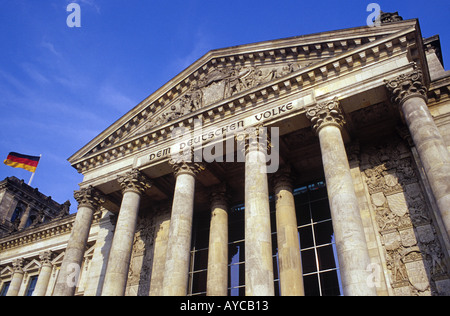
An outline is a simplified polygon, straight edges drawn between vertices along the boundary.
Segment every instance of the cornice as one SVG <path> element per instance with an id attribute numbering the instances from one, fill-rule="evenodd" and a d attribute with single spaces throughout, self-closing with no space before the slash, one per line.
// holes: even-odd
<path id="1" fill-rule="evenodd" d="M 25 246 L 29 244 L 44 240 L 71 233 L 75 220 L 76 214 L 72 214 L 61 219 L 53 220 L 48 223 L 40 225 L 37 228 L 29 229 L 0 238 L 0 252 L 19 247 Z M 101 215 L 99 212 L 94 214 L 93 226 L 99 222 Z"/>
<path id="2" fill-rule="evenodd" d="M 201 59 L 203 67 L 199 65 L 199 60 L 187 69 L 196 69 L 192 74 L 162 95 L 157 92 L 144 102 L 153 103 L 138 114 L 136 108 L 129 112 L 128 116 L 135 116 L 124 124 L 124 117 L 114 124 L 118 126 L 123 123 L 119 129 L 108 137 L 110 143 L 117 141 L 114 145 L 106 145 L 106 140 L 98 141 L 101 148 L 97 148 L 92 154 L 82 157 L 83 149 L 69 159 L 72 165 L 81 173 L 102 165 L 117 158 L 126 156 L 138 150 L 144 149 L 167 139 L 174 128 L 183 126 L 192 128 L 194 119 L 205 121 L 218 119 L 224 115 L 243 110 L 249 105 L 266 102 L 293 91 L 306 90 L 328 79 L 338 77 L 358 68 L 390 58 L 393 54 L 406 51 L 417 43 L 417 21 L 413 20 L 406 23 L 396 23 L 398 32 L 377 39 L 377 35 L 363 39 L 354 38 L 338 40 L 334 39 L 327 41 L 323 38 L 323 42 L 314 44 L 304 43 L 291 47 L 276 48 L 258 52 L 250 52 L 250 48 L 254 48 L 258 45 L 241 46 L 233 49 L 240 52 L 238 55 L 227 55 L 219 57 L 219 53 L 232 52 L 233 48 L 211 52 Z M 337 55 L 294 72 L 289 75 L 259 86 L 202 108 L 177 119 L 153 128 L 142 134 L 120 141 L 126 131 L 157 114 L 168 104 L 186 90 L 190 80 L 197 78 L 211 66 L 215 66 L 219 63 L 230 64 L 254 62 L 256 58 L 266 59 L 270 61 L 287 58 L 294 55 L 306 58 L 319 51 L 323 52 L 340 49 Z M 282 42 L 275 42 L 260 44 L 259 46 L 276 46 Z M 299 38 L 292 38 L 283 42 L 283 44 L 293 44 Z M 95 139 L 102 138 L 109 129 Z M 179 75 L 170 82 L 177 82 Z M 400 24 L 405 28 L 398 30 Z M 367 37 L 369 30 L 365 29 Z M 89 144 L 84 148 L 91 148 Z M 390 31 L 393 26 L 389 25 Z"/>

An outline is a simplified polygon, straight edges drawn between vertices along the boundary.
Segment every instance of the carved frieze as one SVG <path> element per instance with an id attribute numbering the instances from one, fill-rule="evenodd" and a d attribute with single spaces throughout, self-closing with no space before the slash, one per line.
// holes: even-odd
<path id="1" fill-rule="evenodd" d="M 154 118 L 139 129 L 135 134 L 139 134 L 154 127 L 177 119 L 192 112 L 194 112 L 206 106 L 233 96 L 245 91 L 285 76 L 304 67 L 307 67 L 313 63 L 309 62 L 307 63 L 291 63 L 275 66 L 241 66 L 237 65 L 233 67 L 212 68 L 205 74 L 195 82 L 192 83 L 190 88 L 171 103 L 164 112 L 159 114 Z"/>
<path id="2" fill-rule="evenodd" d="M 393 139 L 382 144 L 361 148 L 361 164 L 364 176 L 370 196 L 375 219 L 385 253 L 386 263 L 392 286 L 396 295 L 419 295 L 448 294 L 442 292 L 444 288 L 437 285 L 436 280 L 449 279 L 448 272 L 444 263 L 444 255 L 434 227 L 419 181 L 418 174 L 415 170 L 412 156 L 405 142 L 399 139 Z"/>

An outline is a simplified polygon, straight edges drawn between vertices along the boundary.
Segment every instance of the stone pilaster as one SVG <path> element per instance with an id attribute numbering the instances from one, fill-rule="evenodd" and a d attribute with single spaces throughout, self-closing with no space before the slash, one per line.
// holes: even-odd
<path id="1" fill-rule="evenodd" d="M 207 282 L 207 296 L 227 296 L 228 290 L 228 206 L 225 185 L 220 185 L 213 188 L 211 194 L 211 214 L 210 233 L 208 259 Z"/>
<path id="2" fill-rule="evenodd" d="M 6 296 L 17 296 L 20 290 L 21 285 L 23 280 L 24 274 L 23 268 L 24 264 L 24 259 L 17 259 L 12 262 L 13 268 L 13 274 L 11 282 Z"/>
<path id="3" fill-rule="evenodd" d="M 52 262 L 51 264 L 52 257 L 52 253 L 51 251 L 47 251 L 40 254 L 39 257 L 41 263 L 41 267 L 35 289 L 33 293 L 33 296 L 45 296 L 51 275 L 53 267 Z"/>
<path id="4" fill-rule="evenodd" d="M 393 102 L 399 104 L 401 112 L 408 127 L 428 179 L 435 199 L 440 212 L 440 216 L 449 237 L 450 235 L 450 156 L 443 138 L 439 131 L 429 110 L 428 111 L 426 92 L 428 91 L 423 83 L 423 76 L 420 69 L 417 69 L 408 74 L 404 74 L 392 80 L 385 80 L 388 89 L 391 93 Z"/>
<path id="5" fill-rule="evenodd" d="M 267 152 L 267 136 L 263 128 L 256 127 L 254 128 L 249 128 L 243 133 L 237 135 L 238 146 L 245 149 L 245 255 L 246 261 L 245 268 L 246 290 L 246 296 L 274 296 L 274 280 L 272 256 L 272 248 L 268 186 L 266 158 Z"/>
<path id="6" fill-rule="evenodd" d="M 272 180 L 275 194 L 277 235 L 279 264 L 280 287 L 282 296 L 304 296 L 304 290 L 300 249 L 296 213 L 291 174 L 290 167 L 284 167 L 275 174 Z"/>
<path id="7" fill-rule="evenodd" d="M 76 284 L 73 279 L 73 271 L 81 271 L 81 267 L 91 226 L 92 225 L 93 215 L 96 209 L 105 202 L 105 197 L 96 189 L 90 186 L 74 192 L 74 197 L 78 203 L 78 211 L 72 230 L 58 277 L 53 296 L 72 296 L 75 294 Z M 78 280 L 78 276 L 74 279 Z"/>
<path id="8" fill-rule="evenodd" d="M 376 295 L 375 289 L 368 286 L 366 281 L 369 275 L 366 269 L 370 263 L 370 259 L 358 203 L 341 132 L 345 122 L 344 116 L 338 100 L 333 100 L 318 104 L 307 108 L 306 117 L 311 120 L 313 129 L 317 133 L 319 138 L 331 212 L 332 218 L 344 295 L 353 296 Z"/>
<path id="9" fill-rule="evenodd" d="M 134 240 L 139 210 L 141 197 L 144 192 L 151 187 L 151 181 L 136 168 L 124 175 L 120 175 L 117 179 L 122 189 L 123 196 L 109 257 L 102 294 L 104 296 L 123 296 L 125 293 L 132 251 L 133 242 Z"/>
<path id="10" fill-rule="evenodd" d="M 204 169 L 203 164 L 185 160 L 181 157 L 177 159 L 173 159 L 169 162 L 173 169 L 176 179 L 170 226 L 163 285 L 163 296 L 187 296 L 187 291 L 190 257 L 190 252 L 192 232 L 192 226 L 196 175 Z"/>

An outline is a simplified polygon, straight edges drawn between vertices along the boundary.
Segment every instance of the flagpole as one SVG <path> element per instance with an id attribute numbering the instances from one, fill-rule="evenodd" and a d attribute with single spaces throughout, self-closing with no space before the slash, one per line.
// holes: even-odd
<path id="1" fill-rule="evenodd" d="M 31 184 L 34 178 L 35 174 L 35 172 L 33 172 L 28 183 L 29 186 L 31 186 Z M 42 158 L 42 154 L 40 154 L 40 158 Z"/>

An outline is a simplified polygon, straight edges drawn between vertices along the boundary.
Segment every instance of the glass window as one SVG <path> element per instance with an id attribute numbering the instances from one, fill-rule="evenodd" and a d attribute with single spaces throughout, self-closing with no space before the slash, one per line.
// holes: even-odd
<path id="1" fill-rule="evenodd" d="M 29 282 L 27 292 L 26 291 L 26 296 L 32 296 L 33 293 L 35 289 L 37 282 L 38 278 L 37 274 L 36 276 L 31 276 Z"/>
<path id="2" fill-rule="evenodd" d="M 318 182 L 298 189 L 294 191 L 298 224 L 304 280 L 305 294 L 308 296 L 322 296 L 341 295 L 342 289 L 340 282 L 339 270 L 334 239 L 334 235 L 329 204 L 327 196 L 326 186 L 324 182 Z"/>
<path id="3" fill-rule="evenodd" d="M 305 294 L 309 296 L 320 296 L 341 295 L 342 291 L 339 273 L 339 267 L 337 259 L 333 228 L 325 183 L 320 181 L 315 183 L 300 187 L 294 190 L 294 195 L 302 260 Z M 229 296 L 245 296 L 245 206 L 241 204 L 229 209 L 229 229 L 228 292 Z M 206 295 L 210 216 L 210 212 L 203 212 L 196 215 L 194 219 L 194 229 L 191 256 L 191 264 L 189 280 L 189 295 Z M 272 250 L 274 270 L 274 287 L 276 295 L 280 295 L 279 282 L 279 265 L 277 243 L 275 200 L 270 196 L 272 243 Z"/>
<path id="4" fill-rule="evenodd" d="M 7 293 L 9 289 L 11 282 L 5 282 L 2 287 L 0 292 L 0 296 L 6 296 Z"/>
<path id="5" fill-rule="evenodd" d="M 22 216 L 23 212 L 23 208 L 19 206 L 17 206 L 11 218 L 11 221 L 12 223 L 17 220 Z"/>

